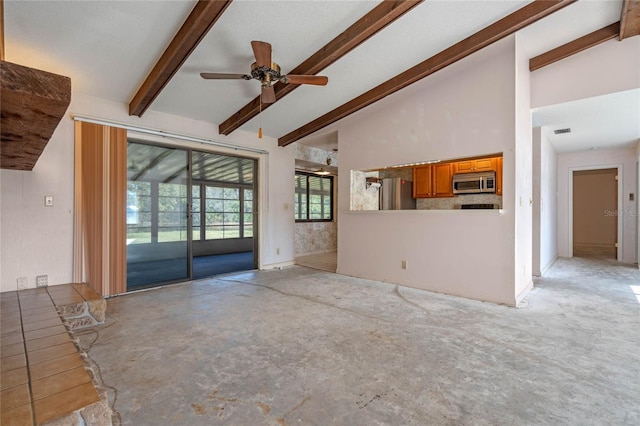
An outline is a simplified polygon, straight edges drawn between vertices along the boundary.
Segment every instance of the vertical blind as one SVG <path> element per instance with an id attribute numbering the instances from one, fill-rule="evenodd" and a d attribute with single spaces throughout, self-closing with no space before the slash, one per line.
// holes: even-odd
<path id="1" fill-rule="evenodd" d="M 75 124 L 75 192 L 74 215 L 74 282 L 87 282 L 95 291 L 104 296 L 112 295 L 126 292 L 126 156 L 127 150 L 125 129 L 78 121 Z"/>

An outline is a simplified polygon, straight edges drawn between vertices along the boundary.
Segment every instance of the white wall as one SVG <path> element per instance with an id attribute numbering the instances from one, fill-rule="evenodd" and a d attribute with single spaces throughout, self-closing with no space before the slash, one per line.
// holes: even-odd
<path id="1" fill-rule="evenodd" d="M 88 96 L 74 92 L 67 115 L 60 123 L 32 172 L 0 170 L 0 212 L 1 220 L 0 291 L 16 290 L 16 278 L 26 275 L 30 287 L 34 287 L 36 275 L 47 274 L 51 285 L 67 283 L 72 281 L 72 255 L 74 180 L 74 125 L 70 117 L 71 113 L 90 116 L 222 141 L 269 150 L 270 154 L 261 156 L 260 163 L 260 235 L 261 239 L 260 262 L 262 267 L 291 263 L 294 257 L 293 248 L 293 229 L 294 223 L 292 206 L 294 157 L 294 149 L 278 149 L 276 140 L 272 138 L 257 139 L 256 134 L 238 131 L 227 137 L 218 134 L 216 125 L 166 114 L 149 111 L 141 118 L 127 116 L 127 105 Z M 44 207 L 44 195 L 54 195 L 55 207 Z M 198 145 L 199 149 L 225 151 L 217 148 Z"/>
<path id="2" fill-rule="evenodd" d="M 533 276 L 543 276 L 556 259 L 558 255 L 557 244 L 557 154 L 554 148 L 542 131 L 541 127 L 534 127 L 533 132 L 533 201 Z"/>
<path id="3" fill-rule="evenodd" d="M 569 242 L 571 201 L 570 192 L 570 179 L 573 169 L 583 169 L 611 167 L 621 167 L 621 174 L 618 178 L 622 180 L 622 191 L 618 194 L 623 198 L 619 205 L 618 218 L 622 225 L 622 238 L 618 240 L 622 262 L 631 264 L 637 261 L 636 249 L 637 245 L 636 220 L 637 212 L 635 201 L 629 201 L 629 193 L 637 194 L 636 161 L 636 151 L 634 147 L 629 149 L 620 149 L 589 151 L 562 154 L 558 155 L 558 255 L 562 257 L 569 257 L 572 250 Z"/>
<path id="4" fill-rule="evenodd" d="M 533 247 L 532 234 L 533 222 L 532 209 L 533 199 L 532 130 L 529 59 L 520 41 L 520 37 L 516 34 L 515 41 L 515 109 L 515 180 L 515 271 L 514 276 L 516 301 L 521 300 L 532 287 L 532 251 Z"/>
<path id="5" fill-rule="evenodd" d="M 540 156 L 541 160 L 540 171 L 540 198 L 539 202 L 540 220 L 540 242 L 539 269 L 540 275 L 544 275 L 545 271 L 551 266 L 558 256 L 557 224 L 558 220 L 557 209 L 557 194 L 558 176 L 557 154 L 553 146 L 545 136 L 541 133 L 540 146 Z"/>
<path id="6" fill-rule="evenodd" d="M 481 51 L 349 117 L 338 124 L 340 157 L 342 175 L 351 170 L 373 169 L 391 165 L 434 159 L 449 159 L 504 152 L 504 211 L 349 211 L 349 179 L 339 179 L 339 196 L 338 273 L 389 282 L 482 300 L 515 305 L 514 271 L 515 267 L 515 151 L 515 37 L 509 37 Z M 401 269 L 401 260 L 408 260 L 408 269 Z"/>
<path id="7" fill-rule="evenodd" d="M 541 139 L 542 133 L 540 127 L 534 127 L 532 131 L 532 168 L 533 166 L 532 183 L 533 206 L 532 215 L 532 272 L 534 276 L 541 276 L 541 262 L 540 258 L 541 252 L 541 215 L 542 211 L 541 182 L 541 171 L 542 165 L 541 154 L 542 156 Z"/>
<path id="8" fill-rule="evenodd" d="M 633 89 L 640 87 L 640 37 L 631 37 L 620 42 L 616 39 L 604 43 L 542 68 L 531 73 L 532 108 L 547 106 L 617 92 Z"/>

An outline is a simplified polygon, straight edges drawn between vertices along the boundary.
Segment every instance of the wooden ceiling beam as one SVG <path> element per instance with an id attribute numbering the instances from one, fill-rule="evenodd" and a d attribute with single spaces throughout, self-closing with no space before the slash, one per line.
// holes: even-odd
<path id="1" fill-rule="evenodd" d="M 620 29 L 620 21 L 600 29 L 542 54 L 530 59 L 530 71 L 534 71 L 550 64 L 566 58 L 582 51 L 618 37 Z"/>
<path id="2" fill-rule="evenodd" d="M 294 75 L 314 75 L 330 65 L 358 46 L 391 23 L 422 2 L 423 0 L 385 0 L 378 5 L 343 32 L 288 73 Z M 259 95 L 219 125 L 219 133 L 226 136 L 260 113 L 260 98 Z M 296 89 L 300 85 L 292 84 L 283 84 L 277 83 L 274 87 L 277 101 Z M 262 104 L 263 111 L 273 104 Z"/>
<path id="3" fill-rule="evenodd" d="M 232 0 L 199 0 L 192 11 L 170 43 L 129 104 L 129 114 L 141 117 L 189 56 L 228 7 Z"/>
<path id="4" fill-rule="evenodd" d="M 71 97 L 71 81 L 69 77 L 59 75 L 8 62 L 0 61 L 0 114 L 1 118 L 0 139 L 0 168 L 19 170 L 32 170 L 64 115 L 70 103 Z"/>
<path id="5" fill-rule="evenodd" d="M 535 22 L 574 2 L 575 0 L 536 0 L 446 49 L 346 103 L 278 139 L 279 146 L 286 146 L 327 126 L 412 84 L 434 73 Z"/>
<path id="6" fill-rule="evenodd" d="M 622 8 L 620 24 L 619 40 L 621 41 L 626 38 L 638 35 L 640 35 L 640 0 L 624 0 Z"/>

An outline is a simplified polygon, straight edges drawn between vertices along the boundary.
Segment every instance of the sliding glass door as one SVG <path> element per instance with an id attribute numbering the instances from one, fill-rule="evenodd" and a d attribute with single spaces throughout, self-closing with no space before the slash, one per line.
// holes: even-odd
<path id="1" fill-rule="evenodd" d="M 254 238 L 257 215 L 256 179 L 257 161 L 254 159 L 155 145 L 129 140 L 127 151 L 127 291 L 174 282 L 203 278 L 225 273 L 255 269 L 257 265 L 257 242 Z"/>
<path id="2" fill-rule="evenodd" d="M 193 275 L 194 279 L 225 273 L 253 269 L 257 266 L 254 247 L 255 243 L 253 236 L 255 207 L 255 177 L 256 161 L 248 158 L 192 151 L 192 201 Z"/>
<path id="3" fill-rule="evenodd" d="M 128 142 L 127 197 L 127 290 L 138 289 L 161 283 L 189 279 L 190 275 L 188 232 L 188 190 L 189 186 L 188 163 L 188 151 L 134 142 Z"/>

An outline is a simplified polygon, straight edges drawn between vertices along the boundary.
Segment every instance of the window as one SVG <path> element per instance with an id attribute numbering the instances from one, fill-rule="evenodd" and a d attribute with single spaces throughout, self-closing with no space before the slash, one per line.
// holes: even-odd
<path id="1" fill-rule="evenodd" d="M 183 184 L 163 183 L 158 183 L 158 242 L 187 241 L 186 224 L 187 186 Z"/>
<path id="2" fill-rule="evenodd" d="M 152 226 L 151 219 L 151 184 L 148 182 L 140 182 L 128 181 L 127 196 L 127 214 L 126 218 L 127 224 L 127 235 L 128 243 L 139 244 L 150 243 L 152 234 L 151 230 Z"/>
<path id="3" fill-rule="evenodd" d="M 297 222 L 310 221 L 333 221 L 333 176 L 319 176 L 300 172 L 296 172 L 295 177 L 295 219 Z"/>
<path id="4" fill-rule="evenodd" d="M 240 209 L 239 188 L 231 188 L 215 187 L 206 185 L 206 212 L 205 233 L 206 239 L 240 238 L 239 223 Z"/>
<path id="5" fill-rule="evenodd" d="M 193 205 L 192 212 L 193 223 L 192 224 L 193 240 L 208 240 L 238 238 L 249 238 L 253 236 L 253 190 L 243 185 L 215 185 L 203 183 L 192 186 L 192 201 Z"/>

